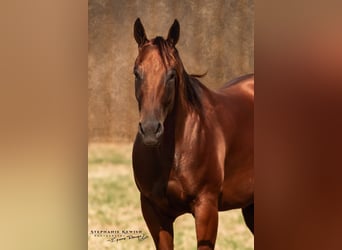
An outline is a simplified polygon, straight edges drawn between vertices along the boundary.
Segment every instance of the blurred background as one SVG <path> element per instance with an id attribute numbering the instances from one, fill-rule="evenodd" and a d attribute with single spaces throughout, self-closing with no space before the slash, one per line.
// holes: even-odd
<path id="1" fill-rule="evenodd" d="M 137 47 L 133 35 L 133 25 L 136 18 L 140 17 L 145 28 L 148 38 L 152 38 L 158 35 L 167 36 L 168 30 L 176 17 L 180 23 L 180 38 L 177 46 L 184 65 L 188 73 L 200 74 L 208 71 L 207 75 L 202 79 L 203 83 L 212 88 L 216 88 L 233 78 L 254 71 L 254 1 L 248 0 L 197 0 L 179 1 L 157 0 L 136 1 L 110 0 L 89 0 L 88 32 L 89 36 L 88 46 L 88 136 L 89 142 L 94 142 L 112 141 L 117 142 L 133 140 L 135 135 L 138 115 L 136 102 L 134 98 L 134 80 L 132 71 L 134 62 L 137 55 Z"/>
<path id="2" fill-rule="evenodd" d="M 2 34 L 0 46 L 1 117 L 0 130 L 0 180 L 2 201 L 0 211 L 2 226 L 0 249 L 15 250 L 19 249 L 58 250 L 87 249 L 87 227 L 89 183 L 106 178 L 114 185 L 116 178 L 130 173 L 130 166 L 126 164 L 125 172 L 109 174 L 110 167 L 103 162 L 105 157 L 93 155 L 92 165 L 108 166 L 107 172 L 87 172 L 87 153 L 94 148 L 87 146 L 89 134 L 88 102 L 95 96 L 88 86 L 109 84 L 118 87 L 113 71 L 120 65 L 111 60 L 112 68 L 97 74 L 97 82 L 89 69 L 88 64 L 101 68 L 108 57 L 116 58 L 110 48 L 123 44 L 132 49 L 133 57 L 127 57 L 132 63 L 136 54 L 136 49 L 131 31 L 135 18 L 140 15 L 149 35 L 165 34 L 176 15 L 180 21 L 182 32 L 178 48 L 189 72 L 209 70 L 208 76 L 202 80 L 208 85 L 217 83 L 211 80 L 214 62 L 202 58 L 211 46 L 198 46 L 201 50 L 186 57 L 200 41 L 183 35 L 198 26 L 219 28 L 219 32 L 209 34 L 209 30 L 200 29 L 193 37 L 204 34 L 210 39 L 232 32 L 237 44 L 241 44 L 241 36 L 234 36 L 239 33 L 252 37 L 253 31 L 244 33 L 252 24 L 254 3 L 242 1 L 201 1 L 182 3 L 169 3 L 144 1 L 139 4 L 120 1 L 33 1 L 8 1 L 0 7 L 0 23 Z M 257 236 L 255 242 L 256 248 L 265 250 L 340 249 L 341 235 L 341 176 L 341 89 L 342 42 L 340 1 L 277 1 L 261 0 L 256 6 L 255 49 L 258 100 L 255 110 L 255 135 L 257 180 L 256 214 Z M 110 41 L 114 41 L 115 29 L 123 30 L 122 38 L 103 48 L 109 53 L 95 54 L 94 37 L 110 37 Z M 218 244 L 222 239 L 249 243 L 239 232 L 246 227 L 238 227 L 232 236 L 233 230 L 219 231 Z M 222 60 L 223 73 L 227 74 L 244 63 L 254 64 L 246 57 L 239 62 L 230 58 Z M 99 213 L 104 209 L 116 211 L 117 207 L 107 205 L 113 198 L 105 200 L 106 192 L 98 192 L 91 197 L 105 204 L 95 211 Z M 226 51 L 236 54 L 254 51 L 244 50 L 233 46 L 214 51 L 211 58 L 218 58 Z M 115 223 L 116 213 L 107 213 L 107 218 L 95 216 L 93 222 L 105 225 L 108 217 Z M 131 65 L 128 73 L 121 71 L 120 75 L 127 75 L 128 81 L 120 84 L 132 84 Z M 217 247 L 217 249 L 243 249 L 231 241 L 232 247 Z M 198 57 L 200 68 L 186 61 Z M 113 163 L 125 165 L 127 160 L 111 158 Z M 128 182 L 123 182 L 112 194 L 117 195 Z M 129 16 L 125 11 L 129 5 L 136 6 Z M 232 19 L 238 19 L 241 25 L 234 29 Z M 111 76 L 111 81 L 99 81 L 102 76 Z M 103 103 L 103 95 L 98 95 L 99 104 Z M 129 249 L 115 245 L 110 249 Z M 114 95 L 110 102 L 116 102 L 119 97 Z M 210 9 L 216 15 L 203 14 Z M 230 211 L 220 215 L 228 216 L 236 211 Z M 108 187 L 102 184 L 97 186 L 108 191 Z M 103 155 L 108 152 L 97 145 Z M 98 124 L 109 124 L 98 118 Z M 186 237 L 188 249 L 192 241 Z M 92 247 L 88 249 L 105 249 L 105 247 Z M 132 113 L 136 115 L 136 108 L 133 104 Z M 218 79 L 218 84 L 229 79 Z M 167 16 L 171 20 L 165 20 L 161 15 Z M 120 145 L 121 150 L 131 150 Z M 128 50 L 115 53 L 127 54 Z M 182 47 L 185 42 L 192 46 Z M 220 225 L 227 220 L 225 216 Z M 219 26 L 224 22 L 225 28 Z M 122 110 L 128 111 L 125 105 Z"/>

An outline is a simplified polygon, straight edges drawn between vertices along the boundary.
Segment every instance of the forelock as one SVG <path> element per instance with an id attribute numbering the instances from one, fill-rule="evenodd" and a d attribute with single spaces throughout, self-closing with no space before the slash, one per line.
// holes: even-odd
<path id="1" fill-rule="evenodd" d="M 165 68 L 167 68 L 167 65 L 170 65 L 172 61 L 175 61 L 174 55 L 173 55 L 171 46 L 168 43 L 163 37 L 158 36 L 151 41 L 153 45 L 157 46 L 159 54 L 162 59 L 163 65 L 164 63 Z"/>

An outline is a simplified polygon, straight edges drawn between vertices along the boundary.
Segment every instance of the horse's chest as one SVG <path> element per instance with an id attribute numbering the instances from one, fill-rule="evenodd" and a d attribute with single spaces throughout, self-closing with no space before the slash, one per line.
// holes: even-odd
<path id="1" fill-rule="evenodd" d="M 179 204 L 182 204 L 183 207 L 189 207 L 189 206 L 196 194 L 196 190 L 198 186 L 198 181 L 196 181 L 196 176 L 192 170 L 190 158 L 186 158 L 189 160 L 182 159 L 181 156 L 179 159 L 175 158 L 174 164 L 172 168 L 167 182 L 166 195 L 169 201 Z"/>
<path id="2" fill-rule="evenodd" d="M 175 216 L 187 212 L 191 212 L 191 205 L 193 197 L 189 192 L 187 186 L 187 182 L 182 175 L 177 174 L 174 168 L 172 168 L 167 179 L 162 178 L 155 180 L 150 190 L 143 190 L 144 195 L 148 197 L 154 204 L 162 210 Z"/>
<path id="3" fill-rule="evenodd" d="M 170 179 L 161 181 L 161 180 L 156 181 L 153 186 L 151 190 L 142 190 L 142 194 L 150 200 L 154 205 L 156 207 L 165 213 L 171 216 L 177 216 L 186 212 L 190 212 L 190 205 L 188 201 L 188 197 L 181 184 L 178 180 L 171 178 Z"/>
<path id="4" fill-rule="evenodd" d="M 155 205 L 163 210 L 174 211 L 177 215 L 186 212 L 191 212 L 191 205 L 196 193 L 197 188 L 199 183 L 196 179 L 197 175 L 193 168 L 195 159 L 194 154 L 189 154 L 184 151 L 180 153 L 176 151 L 174 155 L 173 160 L 166 164 L 165 162 L 157 164 L 155 169 L 163 169 L 166 171 L 162 171 L 151 180 L 147 182 L 140 180 L 143 178 L 138 178 L 144 185 L 140 185 L 142 194 L 150 199 Z M 165 170 L 169 168 L 169 172 Z"/>

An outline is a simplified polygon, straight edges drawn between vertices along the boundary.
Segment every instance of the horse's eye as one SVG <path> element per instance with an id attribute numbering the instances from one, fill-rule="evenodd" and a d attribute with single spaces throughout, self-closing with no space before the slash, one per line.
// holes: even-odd
<path id="1" fill-rule="evenodd" d="M 136 71 L 134 71 L 135 79 L 136 80 L 141 80 L 141 78 L 140 74 Z"/>
<path id="2" fill-rule="evenodd" d="M 174 80 L 175 80 L 176 76 L 176 75 L 175 71 L 172 71 L 168 73 L 166 77 L 166 82 L 170 82 Z"/>

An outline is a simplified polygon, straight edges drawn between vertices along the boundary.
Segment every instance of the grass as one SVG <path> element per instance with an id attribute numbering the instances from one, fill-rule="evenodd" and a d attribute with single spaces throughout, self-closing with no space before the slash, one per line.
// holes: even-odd
<path id="1" fill-rule="evenodd" d="M 131 144 L 100 144 L 90 144 L 88 150 L 88 229 L 89 233 L 88 240 L 88 249 L 92 250 L 113 249 L 135 249 L 155 249 L 153 242 L 141 214 L 140 208 L 139 193 L 135 185 L 133 175 L 131 164 Z M 219 224 L 218 235 L 215 249 L 236 250 L 252 250 L 254 243 L 253 237 L 244 224 L 240 210 L 233 210 L 225 212 L 219 214 Z M 174 241 L 175 249 L 180 250 L 196 249 L 196 239 L 194 221 L 193 217 L 188 214 L 177 218 L 174 224 L 175 237 Z M 113 242 L 108 241 L 106 237 L 94 237 L 94 235 L 90 234 L 90 230 L 106 230 L 140 230 L 149 237 L 141 242 L 135 239 Z"/>

